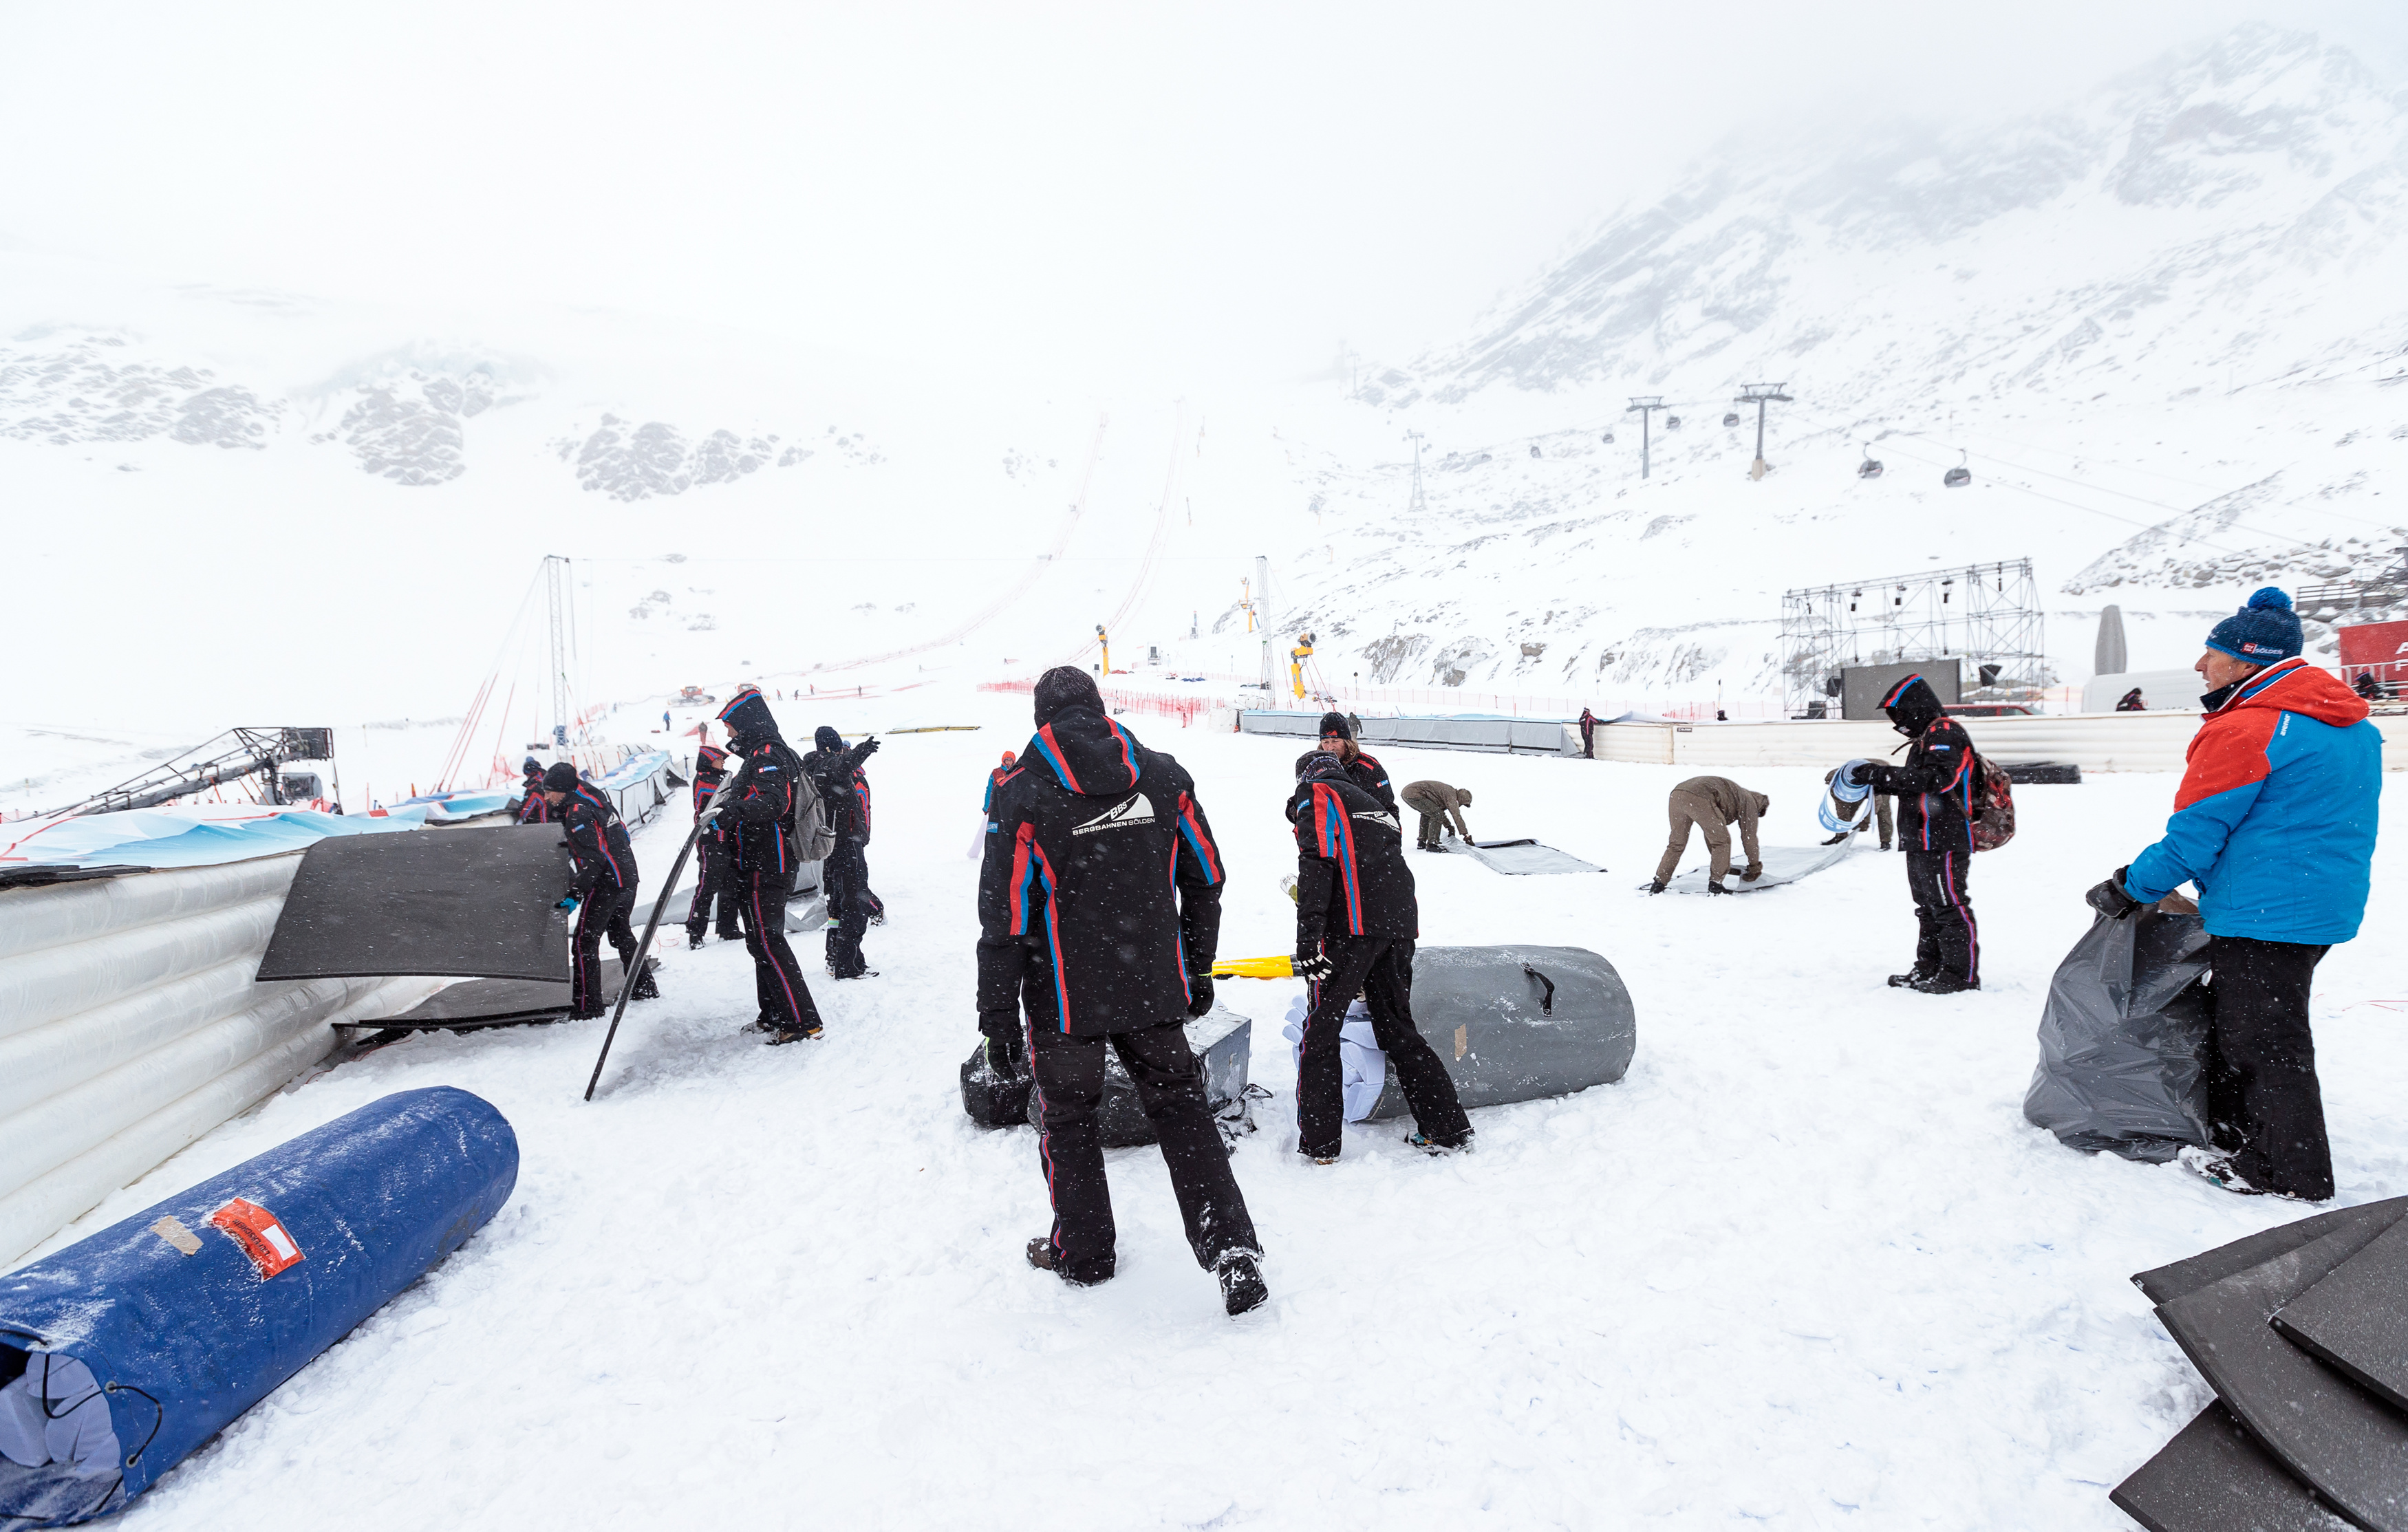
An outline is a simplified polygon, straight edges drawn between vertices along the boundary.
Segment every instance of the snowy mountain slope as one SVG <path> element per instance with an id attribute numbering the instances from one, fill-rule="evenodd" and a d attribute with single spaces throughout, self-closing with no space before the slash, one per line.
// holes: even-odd
<path id="1" fill-rule="evenodd" d="M 1593 687 L 1628 699 L 1775 693 L 1778 592 L 1911 567 L 2034 556 L 2050 600 L 2057 679 L 2083 679 L 2098 602 L 2116 600 L 2137 624 L 2135 664 L 2183 664 L 2195 651 L 2199 615 L 2236 604 L 2255 583 L 2372 573 L 2408 537 L 2408 509 L 2384 503 L 2408 460 L 2398 382 L 2408 376 L 2408 300 L 2389 275 L 2408 253 L 2408 107 L 2344 51 L 2254 26 L 2063 111 L 1982 131 L 1724 147 L 1658 203 L 1616 213 L 1460 342 L 1358 381 L 1367 413 L 1296 465 L 1329 556 L 1299 571 L 1312 597 L 1294 622 L 1346 636 L 1366 668 L 1416 685 Z M 1749 482 L 1756 412 L 1729 402 L 1742 382 L 1784 380 L 1797 403 L 1770 407 L 1768 480 Z M 1663 393 L 1679 427 L 1656 415 L 1652 477 L 1642 480 L 1630 394 Z M 1425 436 L 1426 516 L 1411 516 L 1406 430 Z M 1976 470 L 1971 490 L 1942 492 L 1939 473 L 1963 460 Z M 1890 471 L 1870 482 L 1853 473 L 1868 442 Z"/>

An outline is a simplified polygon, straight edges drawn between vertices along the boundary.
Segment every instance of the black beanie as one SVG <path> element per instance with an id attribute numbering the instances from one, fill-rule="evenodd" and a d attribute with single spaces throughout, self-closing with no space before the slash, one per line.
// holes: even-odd
<path id="1" fill-rule="evenodd" d="M 1297 773 L 1298 781 L 1314 781 L 1327 780 L 1346 780 L 1351 776 L 1347 765 L 1336 755 L 1318 752 L 1310 752 L 1299 761 Z"/>
<path id="2" fill-rule="evenodd" d="M 580 786 L 579 769 L 571 763 L 563 761 L 554 764 L 546 770 L 543 779 L 543 790 L 574 793 Z"/>
<path id="3" fill-rule="evenodd" d="M 528 755 L 523 762 L 523 774 L 532 777 L 539 774 L 545 769 L 534 756 Z"/>
<path id="4" fill-rule="evenodd" d="M 1039 678 L 1034 688 L 1034 713 L 1037 725 L 1042 727 L 1053 723 L 1061 712 L 1075 707 L 1086 707 L 1102 713 L 1103 703 L 1094 679 L 1084 670 L 1069 666 L 1054 667 Z"/>
<path id="5" fill-rule="evenodd" d="M 814 746 L 823 751 L 843 751 L 846 747 L 841 735 L 832 726 L 821 725 L 814 732 Z"/>
<path id="6" fill-rule="evenodd" d="M 1349 739 L 1354 738 L 1354 732 L 1345 716 L 1336 711 L 1325 712 L 1320 722 L 1318 734 L 1320 737 L 1338 737 Z"/>

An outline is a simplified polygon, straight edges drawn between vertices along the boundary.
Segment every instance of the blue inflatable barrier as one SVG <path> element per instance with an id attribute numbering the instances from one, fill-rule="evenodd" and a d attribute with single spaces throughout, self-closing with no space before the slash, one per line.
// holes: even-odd
<path id="1" fill-rule="evenodd" d="M 38 1262 L 0 1278 L 0 1525 L 60 1526 L 115 1511 L 457 1248 L 502 1207 L 515 1186 L 519 1159 L 514 1132 L 494 1107 L 468 1092 L 444 1087 L 394 1093 L 297 1138 Z"/>

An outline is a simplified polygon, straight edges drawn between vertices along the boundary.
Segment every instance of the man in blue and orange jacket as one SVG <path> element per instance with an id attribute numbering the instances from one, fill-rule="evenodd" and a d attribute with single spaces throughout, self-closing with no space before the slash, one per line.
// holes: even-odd
<path id="1" fill-rule="evenodd" d="M 2213 630 L 2197 667 L 2209 689 L 2165 837 L 2089 892 L 2088 901 L 2104 914 L 2120 919 L 2190 882 L 2198 886 L 2200 911 L 2209 936 L 2213 1016 L 2206 1080 L 2213 1148 L 2186 1147 L 2182 1163 L 2229 1190 L 2323 1201 L 2336 1190 L 2308 1015 L 2313 970 L 2330 946 L 2355 938 L 2364 914 L 2377 826 L 2383 745 L 2365 701 L 2329 673 L 2300 659 L 2301 627 L 2286 593 L 2269 586 Z"/>

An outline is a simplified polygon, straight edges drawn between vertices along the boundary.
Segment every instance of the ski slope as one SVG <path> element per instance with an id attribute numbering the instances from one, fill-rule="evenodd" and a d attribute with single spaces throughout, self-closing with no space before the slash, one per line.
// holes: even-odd
<path id="1" fill-rule="evenodd" d="M 418 1037 L 320 1073 L 205 1139 L 60 1236 L 53 1248 L 386 1092 L 445 1083 L 480 1093 L 514 1123 L 523 1160 L 514 1200 L 460 1252 L 168 1477 L 124 1518 L 127 1529 L 251 1527 L 264 1503 L 297 1525 L 951 1525 L 1129 1527 L 2126 1527 L 2107 1493 L 2208 1397 L 2126 1276 L 2303 1211 L 2217 1192 L 2178 1171 L 2066 1152 L 2019 1115 L 2048 974 L 2090 917 L 2080 892 L 2157 834 L 2173 779 L 2124 774 L 2020 794 L 2018 838 L 1974 867 L 1986 988 L 1942 1000 L 1882 986 L 1910 957 L 1914 923 L 1896 858 L 1866 851 L 1803 887 L 1732 901 L 1641 897 L 1628 887 L 1657 852 L 1671 768 L 1393 751 L 1389 770 L 1473 785 L 1481 836 L 1534 834 L 1611 869 L 1598 878 L 1505 879 L 1460 857 L 1415 857 L 1426 941 L 1581 944 L 1613 960 L 1638 1005 L 1640 1049 L 1627 1080 L 1571 1097 L 1477 1112 L 1474 1153 L 1431 1161 L 1398 1143 L 1403 1123 L 1354 1130 L 1336 1167 L 1295 1163 L 1291 1062 L 1277 1029 L 1294 985 L 1225 981 L 1225 999 L 1254 1019 L 1254 1079 L 1272 1091 L 1235 1164 L 1268 1249 L 1268 1308 L 1232 1323 L 1187 1253 L 1154 1149 L 1111 1154 L 1121 1275 L 1081 1291 L 1026 1267 L 1020 1247 L 1048 1221 L 1031 1134 L 979 1132 L 960 1115 L 955 1071 L 971 1046 L 975 865 L 961 854 L 996 752 L 1025 742 L 1026 700 L 952 688 L 914 695 L 914 721 L 981 723 L 979 732 L 894 737 L 871 764 L 879 811 L 869 866 L 891 917 L 867 942 L 878 979 L 838 985 L 801 947 L 828 1029 L 819 1044 L 767 1050 L 735 1030 L 752 1014 L 751 969 L 739 947 L 667 948 L 661 1001 L 632 1007 L 595 1102 L 579 1100 L 601 1023 Z M 2408 1192 L 2408 999 L 2382 935 L 2408 917 L 2395 795 L 2363 937 L 2320 968 L 2315 1016 L 2343 1203 Z M 1174 729 L 1132 717 L 1133 731 L 1194 771 L 1229 866 L 1224 953 L 1286 952 L 1290 741 Z M 1768 844 L 1811 844 L 1817 771 L 1754 773 L 1772 800 Z M 896 702 L 779 709 L 790 735 L 894 724 Z M 647 875 L 665 874 L 681 828 L 665 822 L 638 838 Z"/>

